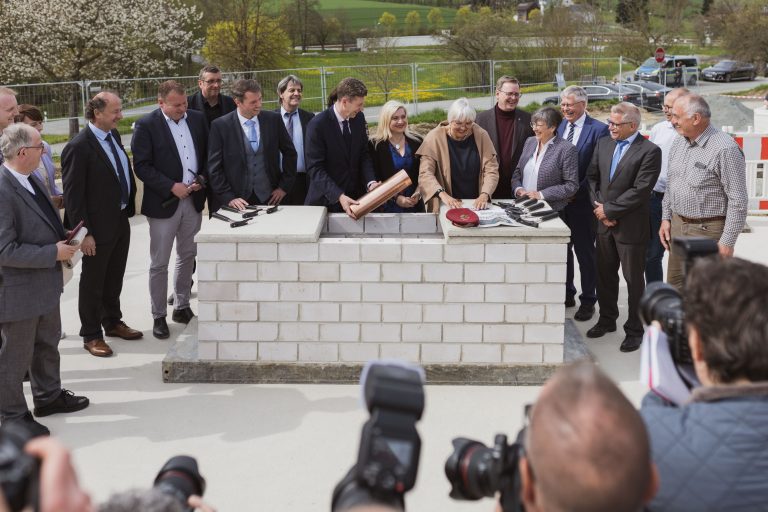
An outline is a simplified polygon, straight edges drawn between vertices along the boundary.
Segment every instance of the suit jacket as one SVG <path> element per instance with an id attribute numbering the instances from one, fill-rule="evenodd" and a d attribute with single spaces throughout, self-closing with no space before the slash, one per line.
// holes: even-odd
<path id="1" fill-rule="evenodd" d="M 541 192 L 545 200 L 549 203 L 553 210 L 559 211 L 565 206 L 578 190 L 578 152 L 572 144 L 556 135 L 545 152 L 539 168 L 537 179 L 537 191 Z M 530 138 L 526 141 L 521 153 L 521 157 L 515 169 L 512 179 L 512 190 L 514 195 L 515 189 L 522 186 L 524 168 L 537 149 L 538 141 L 535 136 Z"/>
<path id="2" fill-rule="evenodd" d="M 172 196 L 171 189 L 174 184 L 182 182 L 185 170 L 171 131 L 161 109 L 158 109 L 136 121 L 131 145 L 136 176 L 143 181 L 145 185 L 141 209 L 143 215 L 154 218 L 169 218 L 174 214 L 179 204 L 175 202 L 165 208 L 161 204 Z M 207 178 L 206 166 L 207 160 L 207 143 L 208 129 L 204 114 L 188 109 L 186 121 L 192 137 L 198 164 L 198 173 Z M 206 190 L 200 190 L 191 194 L 196 209 L 199 213 L 205 206 Z"/>
<path id="3" fill-rule="evenodd" d="M 596 143 L 601 138 L 610 135 L 607 125 L 587 115 L 576 145 L 578 152 L 578 171 L 579 189 L 576 195 L 577 200 L 584 204 L 591 204 L 589 198 L 589 186 L 587 180 L 587 170 L 590 164 Z M 567 132 L 568 121 L 563 120 L 558 128 L 557 134 L 565 140 Z"/>
<path id="4" fill-rule="evenodd" d="M 123 213 L 120 208 L 121 198 L 121 189 L 119 179 L 114 168 L 94 133 L 86 126 L 63 149 L 61 158 L 62 168 L 62 177 L 66 202 L 67 217 L 73 227 L 83 220 L 85 226 L 98 244 L 108 244 L 114 240 L 117 226 Z M 129 218 L 135 214 L 135 204 L 136 184 L 129 158 L 128 169 L 130 193 L 125 213 Z M 117 146 L 124 151 L 120 136 L 116 129 L 111 134 Z"/>
<path id="5" fill-rule="evenodd" d="M 328 206 L 337 204 L 342 193 L 354 199 L 358 198 L 364 194 L 368 183 L 376 180 L 367 146 L 368 141 L 366 120 L 362 112 L 349 120 L 350 129 L 352 137 L 351 150 L 347 151 L 340 127 L 335 115 L 333 105 L 314 117 L 308 125 L 305 141 L 306 166 L 310 183 L 305 204 L 310 205 Z"/>
<path id="6" fill-rule="evenodd" d="M 245 177 L 247 170 L 244 133 L 236 110 L 217 119 L 212 123 L 209 135 L 207 167 L 212 195 L 209 211 L 215 212 L 221 205 L 225 205 L 235 198 L 247 199 L 251 194 L 252 190 L 245 190 L 246 184 Z M 264 150 L 264 158 L 268 176 L 273 190 L 279 188 L 287 192 L 291 190 L 295 179 L 297 154 L 291 139 L 279 115 L 269 111 L 261 111 L 257 117 L 260 134 L 260 144 Z M 282 170 L 279 162 L 282 154 Z"/>
<path id="7" fill-rule="evenodd" d="M 205 113 L 204 103 L 205 101 L 200 90 L 197 91 L 197 92 L 187 97 L 188 105 L 188 109 L 194 110 Z M 223 94 L 219 94 L 219 101 L 222 107 L 222 116 L 236 110 L 236 104 L 232 98 Z"/>
<path id="8" fill-rule="evenodd" d="M 513 136 L 512 149 L 511 168 L 513 172 L 519 162 L 525 141 L 534 134 L 530 126 L 531 120 L 531 115 L 520 108 L 515 108 L 515 127 Z M 499 155 L 501 148 L 497 129 L 495 107 L 484 111 L 477 114 L 476 123 L 488 132 L 497 154 L 497 159 L 500 165 L 501 161 Z"/>
<path id="9" fill-rule="evenodd" d="M 596 201 L 604 204 L 604 212 L 609 220 L 617 220 L 618 224 L 611 228 L 606 227 L 602 222 L 598 221 L 598 233 L 612 232 L 618 242 L 632 244 L 646 244 L 650 236 L 649 219 L 650 214 L 649 210 L 650 194 L 661 170 L 661 149 L 639 134 L 625 152 L 617 166 L 613 179 L 609 180 L 611 164 L 616 144 L 612 138 L 604 137 L 598 140 L 588 172 L 588 178 L 592 203 Z"/>
<path id="10" fill-rule="evenodd" d="M 306 141 L 306 136 L 307 128 L 309 123 L 315 116 L 315 114 L 300 108 L 298 110 L 298 114 L 302 129 L 302 135 Z M 281 111 L 280 107 L 279 107 L 273 111 L 280 115 Z"/>
<path id="11" fill-rule="evenodd" d="M 31 195 L 16 179 L 4 165 L 0 165 L 0 323 L 23 320 L 48 313 L 58 306 L 63 289 L 62 265 L 56 261 L 57 253 L 56 243 L 60 241 L 63 228 L 60 222 L 56 225 L 52 224 L 51 218 L 44 213 Z M 41 190 L 45 190 L 43 183 L 38 183 Z M 53 211 L 58 210 L 51 204 Z M 48 196 L 44 199 L 50 203 Z"/>

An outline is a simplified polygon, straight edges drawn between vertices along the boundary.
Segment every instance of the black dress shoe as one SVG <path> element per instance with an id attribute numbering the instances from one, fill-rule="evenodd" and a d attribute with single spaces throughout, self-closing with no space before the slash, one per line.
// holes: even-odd
<path id="1" fill-rule="evenodd" d="M 27 411 L 24 416 L 17 418 L 4 421 L 3 426 L 7 425 L 15 424 L 24 429 L 26 433 L 32 437 L 49 436 L 50 432 L 48 428 L 34 420 L 31 412 Z"/>
<path id="2" fill-rule="evenodd" d="M 598 322 L 598 323 L 591 328 L 587 332 L 587 338 L 598 338 L 604 336 L 607 332 L 616 332 L 616 325 L 614 324 L 612 325 L 602 324 Z"/>
<path id="3" fill-rule="evenodd" d="M 161 318 L 154 319 L 153 332 L 154 337 L 160 339 L 167 339 L 170 335 L 168 326 L 165 317 L 159 317 Z"/>
<path id="4" fill-rule="evenodd" d="M 177 323 L 181 323 L 188 324 L 191 319 L 195 316 L 190 307 L 182 309 L 174 310 L 172 316 L 172 320 Z"/>
<path id="5" fill-rule="evenodd" d="M 171 306 L 174 304 L 174 294 L 170 294 L 167 299 L 167 303 L 170 307 Z"/>
<path id="6" fill-rule="evenodd" d="M 593 317 L 595 310 L 594 305 L 586 304 L 581 304 L 578 310 L 574 315 L 574 319 L 578 321 L 585 321 L 589 320 Z"/>
<path id="7" fill-rule="evenodd" d="M 564 303 L 567 308 L 571 307 L 575 307 L 576 304 L 574 296 L 566 296 L 565 302 Z"/>
<path id="8" fill-rule="evenodd" d="M 620 347 L 620 352 L 632 352 L 637 350 L 641 346 L 642 342 L 642 336 L 635 336 L 627 335 L 623 341 Z"/>
<path id="9" fill-rule="evenodd" d="M 58 397 L 52 402 L 44 406 L 35 407 L 34 412 L 35 416 L 40 417 L 51 415 L 51 414 L 76 412 L 89 406 L 89 398 L 82 396 L 77 396 L 72 392 L 63 388 Z"/>

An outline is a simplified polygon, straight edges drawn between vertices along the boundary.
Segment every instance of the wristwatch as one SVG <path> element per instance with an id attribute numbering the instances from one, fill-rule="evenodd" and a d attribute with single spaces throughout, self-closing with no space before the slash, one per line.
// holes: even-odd
<path id="1" fill-rule="evenodd" d="M 445 189 L 444 188 L 440 188 L 436 191 L 435 196 L 439 196 L 440 193 L 445 192 Z"/>

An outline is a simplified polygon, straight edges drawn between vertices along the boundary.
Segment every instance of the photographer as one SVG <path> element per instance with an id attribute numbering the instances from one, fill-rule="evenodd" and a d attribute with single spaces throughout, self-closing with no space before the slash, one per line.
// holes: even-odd
<path id="1" fill-rule="evenodd" d="M 652 393 L 645 396 L 640 410 L 649 431 L 655 461 L 661 477 L 660 491 L 649 508 L 655 511 L 722 510 L 763 510 L 768 499 L 768 443 L 765 438 L 768 421 L 768 313 L 764 302 L 768 294 L 768 267 L 736 258 L 727 260 L 699 259 L 688 274 L 683 305 L 688 331 L 688 340 L 696 374 L 702 385 L 694 389 L 689 403 L 679 408 Z"/>
<path id="2" fill-rule="evenodd" d="M 547 511 L 632 512 L 640 510 L 655 493 L 658 486 L 657 475 L 650 459 L 649 440 L 642 421 L 636 410 L 614 383 L 593 364 L 579 363 L 560 369 L 543 387 L 531 414 L 524 442 L 524 453 L 519 463 L 521 482 L 521 500 L 527 512 Z"/>

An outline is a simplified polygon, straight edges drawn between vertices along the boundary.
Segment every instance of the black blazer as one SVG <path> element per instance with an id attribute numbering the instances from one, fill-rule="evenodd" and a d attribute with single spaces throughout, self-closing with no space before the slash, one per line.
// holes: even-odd
<path id="1" fill-rule="evenodd" d="M 650 236 L 649 219 L 650 213 L 649 208 L 650 194 L 657 180 L 661 167 L 661 149 L 638 133 L 634 141 L 626 150 L 616 169 L 613 180 L 609 180 L 610 170 L 616 143 L 610 136 L 598 140 L 587 175 L 589 184 L 592 204 L 597 201 L 604 205 L 604 212 L 609 220 L 617 220 L 618 224 L 611 229 L 598 220 L 598 233 L 612 232 L 618 242 L 632 244 L 646 244 Z"/>
<path id="2" fill-rule="evenodd" d="M 382 141 L 375 147 L 373 141 L 369 141 L 368 148 L 372 159 L 375 178 L 378 181 L 385 181 L 401 169 L 394 169 L 394 165 L 391 154 L 390 145 L 387 141 Z M 413 164 L 412 168 L 408 173 L 414 185 L 418 184 L 420 156 L 415 153 L 421 145 L 421 141 L 414 138 L 407 137 L 406 140 L 413 156 Z"/>
<path id="3" fill-rule="evenodd" d="M 579 188 L 576 197 L 580 204 L 588 205 L 590 203 L 589 196 L 589 186 L 587 180 L 587 170 L 591 162 L 593 154 L 597 142 L 600 138 L 611 135 L 606 124 L 587 115 L 576 145 L 578 152 L 578 170 Z M 557 134 L 564 139 L 567 137 L 568 125 L 568 120 L 563 120 L 557 130 Z"/>
<path id="4" fill-rule="evenodd" d="M 64 147 L 61 158 L 64 193 L 67 198 L 66 208 L 71 227 L 83 220 L 85 226 L 98 244 L 107 244 L 114 240 L 122 213 L 120 208 L 121 200 L 121 186 L 114 168 L 93 132 L 86 126 Z M 135 214 L 135 204 L 136 184 L 129 158 L 128 169 L 130 193 L 125 213 L 129 218 Z M 117 146 L 124 150 L 119 133 L 113 129 L 112 136 Z"/>
<path id="5" fill-rule="evenodd" d="M 347 151 L 337 119 L 332 106 L 314 117 L 308 125 L 305 141 L 306 166 L 310 182 L 305 204 L 310 205 L 328 206 L 337 204 L 342 193 L 354 199 L 358 198 L 365 193 L 367 184 L 372 181 L 376 181 L 368 148 L 367 124 L 363 112 L 359 113 L 349 121 L 352 138 L 351 150 Z"/>
<path id="6" fill-rule="evenodd" d="M 209 210 L 214 213 L 221 205 L 225 205 L 235 198 L 247 199 L 253 191 L 245 190 L 246 157 L 244 137 L 237 110 L 213 121 L 209 134 L 208 161 L 207 169 L 212 193 Z M 273 190 L 279 187 L 286 192 L 290 191 L 295 179 L 297 154 L 291 139 L 279 115 L 269 111 L 261 111 L 257 116 L 260 134 L 260 144 L 264 149 L 267 172 Z M 282 170 L 279 162 L 282 154 Z"/>
<path id="7" fill-rule="evenodd" d="M 145 184 L 141 209 L 143 215 L 154 218 L 169 218 L 174 214 L 179 204 L 175 202 L 165 208 L 161 204 L 172 196 L 171 189 L 174 184 L 183 181 L 184 169 L 171 131 L 161 109 L 154 111 L 138 120 L 135 125 L 131 146 L 133 154 L 135 173 Z M 187 124 L 191 133 L 198 163 L 198 173 L 206 177 L 207 149 L 208 129 L 204 113 L 187 110 Z M 199 213 L 205 206 L 206 190 L 200 190 L 191 194 L 196 209 Z"/>
<path id="8" fill-rule="evenodd" d="M 204 103 L 205 101 L 200 90 L 199 90 L 194 94 L 187 96 L 188 105 L 188 109 L 199 111 L 205 113 Z M 219 94 L 219 102 L 222 108 L 222 117 L 236 109 L 236 104 L 232 98 L 223 94 Z"/>

